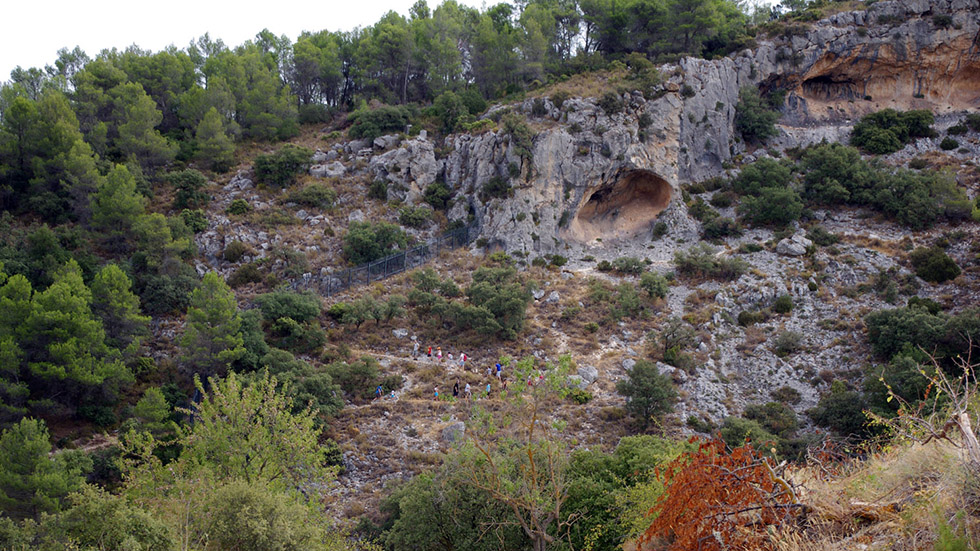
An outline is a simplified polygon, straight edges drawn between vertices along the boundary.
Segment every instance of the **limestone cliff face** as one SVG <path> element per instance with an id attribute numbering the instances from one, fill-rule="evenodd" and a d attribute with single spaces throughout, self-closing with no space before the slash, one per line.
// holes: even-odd
<path id="1" fill-rule="evenodd" d="M 451 151 L 444 162 L 445 179 L 466 201 L 458 201 L 449 217 L 462 218 L 473 212 L 481 222 L 483 236 L 502 249 L 539 255 L 563 251 L 570 246 L 647 236 L 658 219 L 680 227 L 670 229 L 674 235 L 690 232 L 677 212 L 684 207 L 676 200 L 680 184 L 720 175 L 726 162 L 746 150 L 733 126 L 739 89 L 747 85 L 788 91 L 776 148 L 846 138 L 852 120 L 864 114 L 888 107 L 899 109 L 922 108 L 944 113 L 980 107 L 980 7 L 975 0 L 905 0 L 878 2 L 863 11 L 846 12 L 759 43 L 757 48 L 716 60 L 685 58 L 678 65 L 660 68 L 667 79 L 657 99 L 645 99 L 639 92 L 623 95 L 624 110 L 608 115 L 590 98 L 567 100 L 560 109 L 545 100 L 545 115 L 533 116 L 531 99 L 518 106 L 536 131 L 531 172 L 515 153 L 508 136 L 500 132 L 453 136 L 445 144 Z M 480 199 L 481 188 L 494 177 L 512 181 L 515 190 L 509 198 Z"/>

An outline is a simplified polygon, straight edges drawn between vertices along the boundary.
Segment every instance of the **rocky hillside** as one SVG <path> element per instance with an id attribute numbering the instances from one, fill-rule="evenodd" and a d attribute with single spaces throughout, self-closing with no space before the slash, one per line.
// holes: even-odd
<path id="1" fill-rule="evenodd" d="M 491 107 L 481 129 L 435 141 L 425 133 L 347 141 L 333 133 L 308 137 L 305 143 L 319 146 L 306 181 L 329 181 L 340 193 L 334 208 L 306 208 L 253 183 L 247 169 L 230 179 L 211 206 L 209 229 L 198 237 L 207 261 L 198 270 L 217 269 L 229 275 L 244 263 L 265 258 L 303 287 L 315 290 L 338 268 L 339 240 L 349 222 L 397 218 L 396 207 L 364 199 L 372 182 L 385 181 L 393 205 L 423 205 L 424 191 L 435 182 L 445 182 L 454 196 L 447 220 L 478 223 L 482 238 L 468 250 L 444 255 L 431 266 L 462 286 L 487 253 L 504 250 L 524 265 L 539 288 L 529 312 L 529 329 L 515 342 L 493 347 L 461 342 L 480 369 L 461 375 L 481 389 L 480 370 L 501 356 L 531 354 L 545 361 L 571 354 L 581 388 L 594 396 L 587 405 L 554 412 L 572 422 L 572 433 L 581 445 L 604 446 L 622 435 L 621 408 L 625 400 L 614 388 L 640 358 L 664 359 L 657 340 L 673 318 L 692 329 L 691 366 L 657 365 L 679 385 L 681 399 L 665 429 L 678 434 L 716 425 L 787 388 L 799 396 L 791 405 L 806 427 L 813 428 L 806 414 L 837 379 L 859 385 L 872 358 L 865 334 L 864 316 L 874 310 L 904 305 L 910 296 L 932 299 L 952 313 L 980 303 L 979 230 L 977 223 L 942 223 L 918 232 L 864 208 L 815 208 L 786 228 L 758 226 L 713 240 L 715 258 L 744 261 L 744 273 L 728 280 L 677 276 L 665 298 L 642 312 L 607 323 L 590 288 L 637 282 L 636 276 L 601 269 L 601 262 L 630 257 L 643 260 L 650 271 L 666 274 L 676 271 L 675 255 L 701 245 L 706 227 L 688 208 L 715 202 L 711 187 L 697 184 L 714 177 L 729 180 L 758 159 L 779 159 L 824 140 L 845 142 L 858 117 L 884 108 L 932 110 L 938 137 L 922 137 L 880 160 L 892 166 L 908 166 L 911 160 L 949 171 L 971 200 L 978 196 L 980 135 L 973 129 L 958 137 L 956 150 L 941 151 L 939 137 L 980 104 L 980 55 L 975 46 L 980 28 L 976 6 L 965 0 L 884 1 L 809 24 L 796 23 L 760 40 L 756 48 L 717 60 L 686 59 L 659 69 L 663 81 L 652 91 L 574 98 L 546 92 L 518 103 Z M 365 325 L 349 343 L 354 351 L 376 355 L 386 371 L 406 376 L 401 400 L 348 409 L 332 432 L 345 450 L 346 486 L 353 491 L 379 490 L 386 479 L 404 477 L 434 462 L 452 443 L 467 410 L 429 400 L 434 384 L 446 391 L 457 374 L 408 357 L 414 338 L 428 343 L 440 333 L 396 322 Z M 740 89 L 785 90 L 776 136 L 764 147 L 744 141 L 734 126 Z M 940 242 L 964 274 L 942 284 L 917 279 L 908 252 Z M 244 199 L 260 213 L 285 213 L 292 225 L 263 228 L 223 213 L 233 199 Z M 368 293 L 382 298 L 412 288 L 408 279 L 398 278 L 372 288 L 357 288 L 327 299 L 328 305 Z M 223 259 L 222 252 L 234 240 L 249 244 L 251 251 L 235 263 Z M 736 205 L 719 201 L 714 209 L 721 218 L 736 219 Z M 438 234 L 437 223 L 411 231 L 420 240 Z M 519 114 L 524 130 L 499 122 L 509 112 Z M 563 267 L 533 267 L 557 256 L 568 261 Z M 283 249 L 302 251 L 307 261 L 293 264 Z M 500 194 L 486 191 L 501 183 Z"/>

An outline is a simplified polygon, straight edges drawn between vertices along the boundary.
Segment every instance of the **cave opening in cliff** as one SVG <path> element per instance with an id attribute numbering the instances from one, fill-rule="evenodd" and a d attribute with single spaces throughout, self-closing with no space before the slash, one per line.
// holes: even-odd
<path id="1" fill-rule="evenodd" d="M 803 81 L 801 88 L 803 97 L 825 102 L 832 101 L 851 101 L 862 99 L 863 95 L 859 91 L 860 87 L 850 76 L 841 74 L 827 74 L 812 77 Z"/>
<path id="2" fill-rule="evenodd" d="M 658 214 L 667 207 L 671 199 L 671 186 L 667 181 L 650 171 L 637 169 L 624 172 L 613 182 L 601 185 L 587 193 L 583 198 L 582 205 L 569 226 L 568 237 L 585 242 L 591 241 L 597 238 L 606 239 L 616 239 L 631 238 L 650 230 Z"/>

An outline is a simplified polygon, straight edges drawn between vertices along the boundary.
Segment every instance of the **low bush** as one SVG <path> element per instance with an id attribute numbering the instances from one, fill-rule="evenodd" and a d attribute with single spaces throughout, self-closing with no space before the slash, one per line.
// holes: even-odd
<path id="1" fill-rule="evenodd" d="M 652 298 L 665 298 L 669 289 L 668 281 L 665 276 L 652 272 L 644 272 L 641 276 L 639 286 Z"/>
<path id="2" fill-rule="evenodd" d="M 420 228 L 425 226 L 431 218 L 432 211 L 423 207 L 407 207 L 399 208 L 399 223 L 405 226 L 413 228 Z"/>
<path id="3" fill-rule="evenodd" d="M 928 282 L 939 283 L 954 279 L 962 273 L 960 267 L 939 247 L 915 249 L 910 255 L 910 260 L 917 276 Z"/>
<path id="4" fill-rule="evenodd" d="M 733 257 L 722 257 L 718 255 L 718 251 L 706 243 L 702 243 L 684 251 L 675 252 L 675 264 L 678 273 L 689 277 L 700 278 L 707 278 L 723 280 L 734 280 L 747 271 L 748 267 L 744 260 Z"/>
<path id="5" fill-rule="evenodd" d="M 437 180 L 425 188 L 423 200 L 435 210 L 444 210 L 448 208 L 452 193 L 451 189 L 445 182 Z"/>
<path id="6" fill-rule="evenodd" d="M 247 254 L 251 253 L 251 248 L 246 244 L 241 241 L 237 240 L 227 244 L 222 254 L 224 260 L 234 263 L 240 260 Z"/>
<path id="7" fill-rule="evenodd" d="M 623 274 L 636 275 L 640 274 L 646 270 L 646 264 L 641 260 L 634 257 L 618 257 L 612 263 L 612 267 L 615 271 Z"/>
<path id="8" fill-rule="evenodd" d="M 360 264 L 381 258 L 396 250 L 402 249 L 407 246 L 408 238 L 402 229 L 393 224 L 385 222 L 374 223 L 368 222 L 353 222 L 349 225 L 348 230 L 343 239 L 343 251 L 345 259 L 352 264 Z"/>
<path id="9" fill-rule="evenodd" d="M 958 148 L 960 144 L 957 140 L 950 137 L 946 137 L 941 141 L 939 145 L 942 150 L 946 151 L 950 151 Z"/>
<path id="10" fill-rule="evenodd" d="M 389 106 L 385 105 L 374 109 L 367 108 L 356 110 L 348 116 L 348 121 L 353 122 L 347 134 L 352 138 L 371 140 L 386 134 L 405 132 L 408 125 L 412 121 L 414 114 L 409 106 Z"/>
<path id="11" fill-rule="evenodd" d="M 851 143 L 869 153 L 876 154 L 888 154 L 899 150 L 906 144 L 917 138 L 934 136 L 935 132 L 931 127 L 935 119 L 929 110 L 918 110 L 899 112 L 892 109 L 886 109 L 864 116 L 855 126 L 851 135 Z"/>
<path id="12" fill-rule="evenodd" d="M 322 183 L 312 183 L 302 188 L 289 192 L 286 196 L 286 201 L 309 207 L 325 209 L 331 207 L 337 198 L 337 192 L 331 187 Z"/>
<path id="13" fill-rule="evenodd" d="M 791 295 L 785 294 L 778 297 L 774 302 L 772 306 L 773 311 L 780 314 L 787 314 L 793 311 L 794 305 Z"/>
<path id="14" fill-rule="evenodd" d="M 257 156 L 254 163 L 254 174 L 258 182 L 279 187 L 284 187 L 294 183 L 297 175 L 308 170 L 311 163 L 313 152 L 307 148 L 286 144 L 273 154 Z"/>
<path id="15" fill-rule="evenodd" d="M 252 210 L 252 208 L 246 200 L 239 198 L 233 200 L 226 209 L 226 213 L 232 215 L 242 215 L 246 214 Z"/>
<path id="16" fill-rule="evenodd" d="M 779 112 L 772 109 L 768 103 L 761 97 L 758 90 L 754 87 L 743 87 L 739 93 L 739 101 L 736 106 L 735 127 L 747 141 L 764 141 L 776 135 L 775 123 L 780 117 Z"/>
<path id="17" fill-rule="evenodd" d="M 388 197 L 388 184 L 386 181 L 378 179 L 371 183 L 368 188 L 368 197 L 374 199 L 381 201 L 387 201 Z"/>
<path id="18" fill-rule="evenodd" d="M 703 234 L 705 238 L 709 240 L 720 239 L 726 237 L 736 237 L 742 235 L 742 229 L 736 221 L 729 218 L 718 217 L 703 224 Z"/>

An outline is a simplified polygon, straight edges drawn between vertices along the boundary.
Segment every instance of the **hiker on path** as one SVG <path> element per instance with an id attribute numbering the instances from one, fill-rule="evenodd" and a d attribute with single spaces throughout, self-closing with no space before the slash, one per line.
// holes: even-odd
<path id="1" fill-rule="evenodd" d="M 498 380 L 501 379 L 502 375 L 502 366 L 500 363 L 496 363 L 496 376 Z"/>
<path id="2" fill-rule="evenodd" d="M 437 360 L 442 361 L 443 359 L 443 354 L 441 348 L 442 347 L 437 347 L 437 355 L 436 353 Z"/>
<path id="3" fill-rule="evenodd" d="M 448 363 L 451 369 L 453 362 L 453 355 L 450 351 L 450 353 L 448 353 Z"/>
<path id="4" fill-rule="evenodd" d="M 381 398 L 383 395 L 383 389 L 381 385 L 378 385 L 375 391 L 375 394 L 376 398 Z"/>
<path id="5" fill-rule="evenodd" d="M 468 358 L 466 354 L 461 352 L 459 358 L 459 363 L 461 368 L 465 370 L 466 368 L 465 364 Z"/>
<path id="6" fill-rule="evenodd" d="M 491 392 L 491 383 L 488 382 L 486 386 L 486 397 L 489 398 L 490 398 Z"/>
<path id="7" fill-rule="evenodd" d="M 460 383 L 459 379 L 457 379 L 453 387 L 453 396 L 454 398 L 458 398 L 459 392 L 459 383 Z"/>
<path id="8" fill-rule="evenodd" d="M 487 368 L 486 374 L 488 377 L 492 376 L 493 372 L 493 366 L 489 366 L 489 364 Z"/>
<path id="9" fill-rule="evenodd" d="M 439 390 L 437 385 L 434 389 L 434 400 L 438 401 L 439 397 Z"/>
<path id="10" fill-rule="evenodd" d="M 428 346 L 427 355 L 430 360 L 431 360 L 432 356 L 432 345 Z"/>
<path id="11" fill-rule="evenodd" d="M 467 382 L 464 389 L 464 394 L 466 399 L 471 399 L 472 396 L 471 391 L 471 386 L 469 382 Z"/>
<path id="12" fill-rule="evenodd" d="M 418 341 L 416 339 L 413 344 L 413 349 L 412 356 L 413 358 L 417 358 L 419 353 L 420 346 Z"/>

